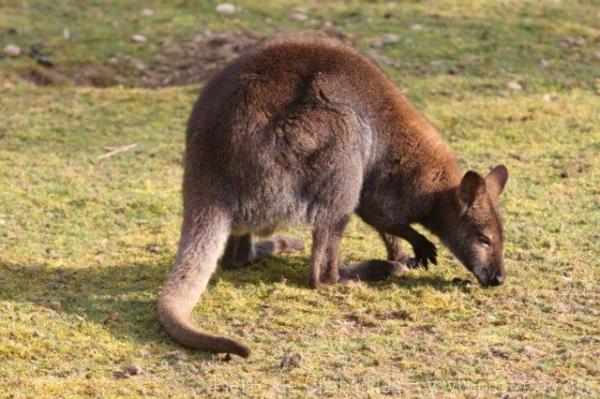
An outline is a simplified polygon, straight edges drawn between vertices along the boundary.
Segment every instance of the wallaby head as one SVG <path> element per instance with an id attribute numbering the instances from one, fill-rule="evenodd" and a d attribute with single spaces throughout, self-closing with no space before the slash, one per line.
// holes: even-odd
<path id="1" fill-rule="evenodd" d="M 455 202 L 453 215 L 450 221 L 451 228 L 444 240 L 450 249 L 455 255 L 476 277 L 481 284 L 487 286 L 496 286 L 502 284 L 505 278 L 505 273 L 503 261 L 503 230 L 502 221 L 497 208 L 499 198 L 508 178 L 508 172 L 505 166 L 499 164 L 485 177 L 473 171 L 466 172 L 452 196 Z"/>

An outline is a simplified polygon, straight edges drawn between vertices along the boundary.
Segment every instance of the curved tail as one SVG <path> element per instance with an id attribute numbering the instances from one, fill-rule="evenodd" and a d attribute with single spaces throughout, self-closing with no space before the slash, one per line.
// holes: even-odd
<path id="1" fill-rule="evenodd" d="M 158 311 L 160 321 L 171 337 L 184 346 L 194 349 L 201 349 L 216 352 L 235 354 L 245 358 L 251 354 L 248 347 L 230 338 L 206 333 L 191 324 L 189 320 L 192 311 L 197 303 L 217 265 L 218 259 L 224 247 L 229 234 L 229 225 L 226 218 L 219 218 L 210 214 L 211 218 L 198 218 L 193 224 L 184 222 L 176 260 L 162 289 L 158 301 Z"/>

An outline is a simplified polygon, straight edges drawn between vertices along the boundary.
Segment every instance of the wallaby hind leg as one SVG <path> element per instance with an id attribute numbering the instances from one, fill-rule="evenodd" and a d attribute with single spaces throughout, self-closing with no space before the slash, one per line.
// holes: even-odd
<path id="1" fill-rule="evenodd" d="M 319 288 L 325 284 L 335 284 L 339 278 L 339 247 L 343 232 L 351 215 L 346 215 L 334 222 L 316 224 L 313 228 L 313 241 L 311 259 L 311 272 L 309 282 L 310 286 L 314 288 Z"/>
<path id="2" fill-rule="evenodd" d="M 301 240 L 289 237 L 274 237 L 253 243 L 253 238 L 251 234 L 247 234 L 242 236 L 230 236 L 227 243 L 225 252 L 221 262 L 222 268 L 235 268 L 249 265 L 261 261 L 270 256 L 280 253 L 302 251 L 305 247 Z"/>
<path id="3" fill-rule="evenodd" d="M 350 218 L 351 217 L 347 216 L 342 218 L 336 223 L 333 225 L 329 234 L 329 239 L 327 247 L 327 252 L 326 269 L 321 271 L 321 283 L 324 284 L 331 285 L 337 283 L 339 279 L 339 260 L 340 262 L 339 249 L 340 243 L 346 226 Z"/>
<path id="4" fill-rule="evenodd" d="M 243 266 L 251 263 L 256 258 L 256 252 L 252 242 L 252 238 L 250 234 L 247 234 L 242 236 L 229 236 L 223 256 L 220 262 L 223 268 L 233 268 Z"/>
<path id="5" fill-rule="evenodd" d="M 327 250 L 329 231 L 327 227 L 316 226 L 313 230 L 312 236 L 313 238 L 310 263 L 311 269 L 309 279 L 309 285 L 313 288 L 317 289 L 321 287 L 321 269 L 325 267 L 327 256 Z"/>

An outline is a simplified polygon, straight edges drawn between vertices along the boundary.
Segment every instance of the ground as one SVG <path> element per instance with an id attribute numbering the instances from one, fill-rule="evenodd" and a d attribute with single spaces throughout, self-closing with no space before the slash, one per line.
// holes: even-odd
<path id="1" fill-rule="evenodd" d="M 0 50 L 13 43 L 23 50 L 19 58 L 0 58 L 0 391 L 3 397 L 183 397 L 198 396 L 229 397 L 532 396 L 600 396 L 600 248 L 600 157 L 600 5 L 594 1 L 414 1 L 398 4 L 375 1 L 305 1 L 301 4 L 288 1 L 238 1 L 233 16 L 218 15 L 215 1 L 140 2 L 6 1 L 0 0 Z M 204 329 L 240 338 L 254 350 L 249 360 L 186 350 L 175 344 L 159 325 L 155 309 L 156 295 L 174 258 L 181 218 L 180 184 L 184 126 L 193 102 L 207 76 L 241 48 L 277 31 L 319 29 L 344 38 L 379 61 L 392 79 L 439 130 L 458 155 L 462 167 L 484 172 L 497 163 L 506 163 L 511 175 L 501 203 L 505 224 L 506 284 L 493 290 L 453 283 L 454 277 L 470 278 L 468 272 L 443 248 L 439 265 L 374 284 L 354 283 L 314 291 L 307 286 L 309 252 L 278 257 L 239 271 L 217 272 L 192 317 Z M 343 263 L 384 256 L 384 249 L 373 230 L 353 219 L 342 243 Z M 299 225 L 286 232 L 309 241 L 308 228 Z M 115 148 L 132 144 L 128 151 L 101 158 Z"/>

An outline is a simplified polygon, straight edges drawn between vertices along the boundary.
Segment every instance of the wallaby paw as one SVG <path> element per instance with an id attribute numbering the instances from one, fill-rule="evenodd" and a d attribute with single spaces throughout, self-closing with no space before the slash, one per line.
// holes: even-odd
<path id="1" fill-rule="evenodd" d="M 421 267 L 428 268 L 428 263 L 430 262 L 437 266 L 437 249 L 434 244 L 427 240 L 428 239 L 424 239 L 417 245 L 413 246 L 415 257 L 410 259 L 408 262 L 413 264 L 412 265 L 408 264 L 406 265 L 412 268 Z"/>

